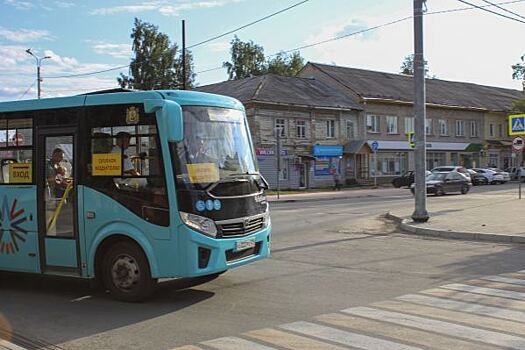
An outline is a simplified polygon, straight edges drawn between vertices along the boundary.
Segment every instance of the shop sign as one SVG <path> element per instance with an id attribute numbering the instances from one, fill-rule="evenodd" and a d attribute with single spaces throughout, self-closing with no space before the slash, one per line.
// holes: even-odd
<path id="1" fill-rule="evenodd" d="M 275 149 L 271 148 L 256 148 L 256 155 L 262 157 L 270 157 L 275 156 Z M 288 150 L 281 149 L 283 150 L 280 151 L 282 157 L 283 156 L 287 156 L 288 154 Z"/>

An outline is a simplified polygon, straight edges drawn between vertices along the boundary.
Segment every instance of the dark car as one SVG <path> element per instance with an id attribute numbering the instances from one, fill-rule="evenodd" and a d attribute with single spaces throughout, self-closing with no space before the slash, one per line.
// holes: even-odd
<path id="1" fill-rule="evenodd" d="M 474 186 L 481 185 L 487 185 L 490 183 L 489 182 L 488 178 L 472 169 L 467 169 L 471 177 L 471 181 Z"/>
<path id="2" fill-rule="evenodd" d="M 432 193 L 436 195 L 436 196 L 443 195 L 450 192 L 460 192 L 461 194 L 465 194 L 469 191 L 471 186 L 471 182 L 462 174 L 457 172 L 435 172 L 426 177 L 426 185 L 427 193 Z M 415 191 L 414 185 L 412 185 L 411 188 L 412 193 L 416 192 Z"/>
<path id="3" fill-rule="evenodd" d="M 407 171 L 401 176 L 396 177 L 392 180 L 392 184 L 395 188 L 406 187 L 410 187 L 414 181 L 415 171 Z M 426 175 L 428 175 L 431 173 L 428 171 L 426 171 Z"/>

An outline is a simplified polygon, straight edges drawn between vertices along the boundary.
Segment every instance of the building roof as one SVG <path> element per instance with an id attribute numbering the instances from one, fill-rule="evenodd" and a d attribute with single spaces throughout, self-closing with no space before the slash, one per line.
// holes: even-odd
<path id="1" fill-rule="evenodd" d="M 413 103 L 414 99 L 414 85 L 412 76 L 329 65 L 308 62 L 308 64 L 336 80 L 362 99 L 383 99 Z M 437 79 L 426 79 L 426 103 L 454 107 L 489 110 L 494 111 L 511 111 L 513 100 L 525 97 L 523 91 L 480 85 L 471 83 L 448 81 Z"/>
<path id="2" fill-rule="evenodd" d="M 343 92 L 317 79 L 311 78 L 289 77 L 272 74 L 268 74 L 260 76 L 237 80 L 225 81 L 220 83 L 197 87 L 196 90 L 206 92 L 220 94 L 236 98 L 244 103 L 251 102 L 256 102 L 303 106 L 322 108 L 351 109 L 362 110 L 361 106 Z"/>

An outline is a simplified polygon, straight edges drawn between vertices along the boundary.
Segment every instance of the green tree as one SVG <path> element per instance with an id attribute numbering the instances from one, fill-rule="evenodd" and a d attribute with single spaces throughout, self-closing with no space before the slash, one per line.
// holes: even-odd
<path id="1" fill-rule="evenodd" d="M 289 76 L 294 76 L 304 65 L 304 59 L 300 56 L 299 51 L 289 55 L 284 52 L 280 52 L 272 59 L 266 60 L 263 47 L 254 43 L 253 41 L 245 42 L 241 41 L 236 35 L 231 42 L 230 54 L 231 52 L 231 62 L 224 62 L 222 66 L 228 69 L 229 80 L 234 80 L 271 73 Z"/>
<path id="2" fill-rule="evenodd" d="M 400 74 L 409 75 L 414 75 L 414 54 L 412 54 L 405 56 L 405 57 L 400 68 Z M 425 59 L 424 61 L 425 71 L 425 76 L 426 78 L 430 78 L 429 74 L 428 63 Z"/>
<path id="3" fill-rule="evenodd" d="M 267 72 L 286 76 L 294 76 L 303 68 L 304 64 L 304 59 L 301 57 L 299 52 L 294 52 L 293 54 L 289 55 L 283 52 L 279 52 L 274 59 L 268 61 L 267 66 Z"/>
<path id="4" fill-rule="evenodd" d="M 182 59 L 176 43 L 171 44 L 168 35 L 158 32 L 158 27 L 135 18 L 134 27 L 130 36 L 133 40 L 132 48 L 134 55 L 130 64 L 130 76 L 122 74 L 117 79 L 121 87 L 145 90 L 158 89 L 169 89 L 180 88 L 182 85 Z M 186 51 L 186 84 L 189 88 L 193 85 L 195 76 L 193 72 L 193 58 L 190 51 Z"/>
<path id="5" fill-rule="evenodd" d="M 512 77 L 515 80 L 521 80 L 522 82 L 523 89 L 525 90 L 525 55 L 520 56 L 521 62 L 514 65 L 512 65 L 513 72 Z"/>
<path id="6" fill-rule="evenodd" d="M 227 70 L 229 76 L 229 80 L 235 80 L 264 74 L 266 70 L 264 51 L 263 47 L 256 44 L 252 41 L 246 42 L 242 42 L 236 35 L 231 42 L 230 54 L 231 53 L 231 62 L 224 62 L 223 65 Z"/>

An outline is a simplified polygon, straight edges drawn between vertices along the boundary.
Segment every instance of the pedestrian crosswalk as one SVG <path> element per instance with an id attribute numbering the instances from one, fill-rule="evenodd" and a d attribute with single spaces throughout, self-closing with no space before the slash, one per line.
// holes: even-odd
<path id="1" fill-rule="evenodd" d="M 525 270 L 516 272 L 484 277 L 462 283 L 449 284 L 365 306 L 347 308 L 336 313 L 319 315 L 310 320 L 304 320 L 206 341 L 197 344 L 178 347 L 173 350 L 337 350 L 354 349 L 377 350 L 414 350 L 419 349 L 468 350 L 525 349 Z"/>

